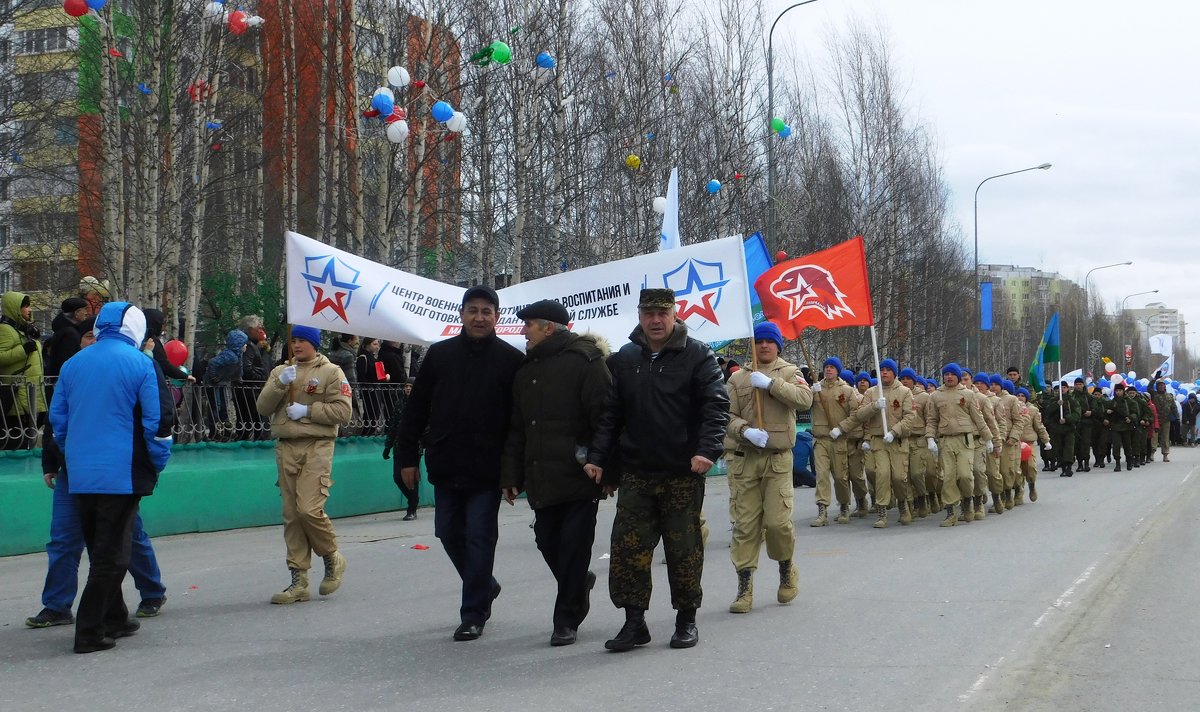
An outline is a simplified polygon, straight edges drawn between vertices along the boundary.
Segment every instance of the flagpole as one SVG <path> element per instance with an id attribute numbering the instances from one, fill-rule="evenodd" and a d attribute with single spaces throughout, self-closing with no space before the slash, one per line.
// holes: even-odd
<path id="1" fill-rule="evenodd" d="M 884 397 L 883 390 L 879 352 L 877 342 L 876 329 L 874 323 L 870 327 L 873 351 L 876 365 L 876 371 L 878 382 L 880 397 Z M 886 408 L 879 409 L 882 417 L 883 429 L 885 434 L 889 429 Z"/>
<path id="2" fill-rule="evenodd" d="M 1058 363 L 1058 375 L 1059 394 L 1060 416 L 1060 421 L 1065 419 L 1063 404 L 1063 390 L 1064 390 L 1062 382 L 1062 364 L 1061 359 Z"/>
<path id="3" fill-rule="evenodd" d="M 763 428 L 763 408 L 761 394 L 761 389 L 753 388 L 758 430 Z M 750 344 L 752 371 L 758 372 L 759 368 L 757 357 L 755 340 L 751 336 Z"/>

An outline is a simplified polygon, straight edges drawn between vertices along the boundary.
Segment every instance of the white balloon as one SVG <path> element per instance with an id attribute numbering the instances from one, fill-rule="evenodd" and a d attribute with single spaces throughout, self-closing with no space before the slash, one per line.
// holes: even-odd
<path id="1" fill-rule="evenodd" d="M 395 97 L 394 93 L 390 88 L 386 87 L 380 87 L 373 93 L 372 98 L 381 94 L 387 95 L 392 102 L 395 103 Z"/>
<path id="2" fill-rule="evenodd" d="M 460 133 L 465 130 L 467 123 L 466 115 L 459 111 L 455 111 L 451 118 L 445 123 L 448 129 L 453 132 Z"/>
<path id="3" fill-rule="evenodd" d="M 407 138 L 409 134 L 409 127 L 406 120 L 401 120 L 388 124 L 386 134 L 389 141 L 396 144 L 403 143 Z"/>
<path id="4" fill-rule="evenodd" d="M 1131 370 L 1127 375 L 1127 378 L 1131 380 L 1135 380 L 1137 377 L 1136 372 Z"/>
<path id="5" fill-rule="evenodd" d="M 666 197 L 659 197 L 655 197 L 652 204 L 654 212 L 661 215 L 666 213 L 667 203 Z"/>
<path id="6" fill-rule="evenodd" d="M 247 18 L 247 24 L 252 27 L 257 27 L 262 25 L 266 21 L 260 16 L 252 15 Z"/>
<path id="7" fill-rule="evenodd" d="M 205 7 L 204 12 L 205 18 L 212 19 L 220 17 L 224 14 L 225 9 L 223 4 L 216 2 L 210 2 Z"/>
<path id="8" fill-rule="evenodd" d="M 410 82 L 411 78 L 406 68 L 399 66 L 393 66 L 388 70 L 387 77 L 389 84 L 395 87 L 400 88 L 407 86 Z"/>

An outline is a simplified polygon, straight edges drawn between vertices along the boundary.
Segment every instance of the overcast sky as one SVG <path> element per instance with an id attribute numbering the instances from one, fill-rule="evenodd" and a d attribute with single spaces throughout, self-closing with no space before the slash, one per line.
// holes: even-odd
<path id="1" fill-rule="evenodd" d="M 908 87 L 908 105 L 936 134 L 955 212 L 969 242 L 972 236 L 975 185 L 988 176 L 1050 162 L 1053 168 L 990 180 L 979 192 L 979 262 L 1009 263 L 1058 272 L 1081 283 L 1089 268 L 1132 259 L 1135 265 L 1096 271 L 1088 284 L 1103 295 L 1111 313 L 1126 295 L 1153 289 L 1161 292 L 1127 300 L 1130 309 L 1155 300 L 1181 310 L 1188 321 L 1190 351 L 1200 352 L 1200 110 L 1200 58 L 1195 37 L 1200 24 L 1200 3 L 1172 0 L 1117 3 L 1107 0 L 825 0 L 790 11 L 776 30 L 776 48 L 798 51 L 820 42 L 825 29 L 854 15 L 889 27 L 897 70 Z M 791 1 L 770 1 L 768 23 Z"/>

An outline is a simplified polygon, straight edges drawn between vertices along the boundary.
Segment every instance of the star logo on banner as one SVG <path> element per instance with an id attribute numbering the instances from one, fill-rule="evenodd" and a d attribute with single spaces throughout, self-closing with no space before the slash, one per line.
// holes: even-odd
<path id="1" fill-rule="evenodd" d="M 715 311 L 720 301 L 722 289 L 730 280 L 724 278 L 722 263 L 691 259 L 664 275 L 665 286 L 674 290 L 678 308 L 677 317 L 686 322 L 694 316 L 713 324 L 719 325 L 719 319 Z"/>
<path id="2" fill-rule="evenodd" d="M 854 313 L 845 302 L 846 295 L 839 288 L 829 271 L 816 265 L 798 265 L 781 274 L 770 286 L 770 292 L 778 298 L 789 300 L 789 321 L 796 319 L 804 310 L 811 309 L 818 311 L 831 320 L 846 315 L 854 317 Z"/>
<path id="3" fill-rule="evenodd" d="M 333 315 L 323 314 L 331 321 L 338 317 L 344 322 L 349 323 L 346 310 L 350 305 L 354 291 L 360 287 L 357 282 L 360 272 L 334 256 L 305 257 L 305 270 L 302 276 L 308 284 L 309 291 L 314 303 L 312 315 L 322 314 L 328 309 Z"/>

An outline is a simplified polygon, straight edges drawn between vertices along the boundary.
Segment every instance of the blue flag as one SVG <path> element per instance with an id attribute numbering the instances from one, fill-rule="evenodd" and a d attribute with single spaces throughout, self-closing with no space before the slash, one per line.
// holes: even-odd
<path id="1" fill-rule="evenodd" d="M 764 313 L 761 301 L 754 287 L 755 281 L 773 266 L 763 238 L 760 232 L 756 232 L 744 240 L 744 255 L 747 271 L 750 305 L 753 323 L 757 324 L 765 321 Z M 710 344 L 712 350 L 719 350 L 732 342 L 727 340 Z"/>

